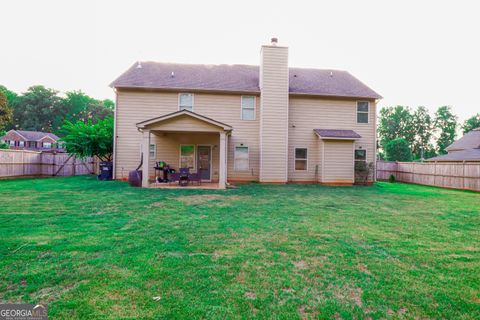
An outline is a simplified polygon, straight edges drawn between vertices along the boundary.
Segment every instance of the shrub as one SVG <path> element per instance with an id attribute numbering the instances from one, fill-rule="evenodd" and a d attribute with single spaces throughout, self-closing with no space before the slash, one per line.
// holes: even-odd
<path id="1" fill-rule="evenodd" d="M 374 163 L 372 162 L 367 163 L 366 161 L 356 161 L 355 164 L 355 183 L 358 184 L 362 184 L 367 185 L 369 181 L 369 179 L 374 171 Z"/>
<path id="2" fill-rule="evenodd" d="M 5 142 L 2 140 L 0 140 L 0 149 L 9 149 L 9 145 Z M 6 132 L 0 130 L 0 139 L 6 135 Z"/>
<path id="3" fill-rule="evenodd" d="M 392 183 L 396 182 L 396 179 L 394 175 L 392 173 L 389 177 L 389 182 Z"/>
<path id="4" fill-rule="evenodd" d="M 67 151 L 70 155 L 74 155 L 80 158 L 97 156 L 102 161 L 112 161 L 113 143 L 113 117 L 108 117 L 103 120 L 99 120 L 95 125 L 90 120 L 86 123 L 79 121 L 75 123 L 66 121 L 62 128 L 65 135 L 62 139 L 62 141 Z"/>
<path id="5" fill-rule="evenodd" d="M 385 145 L 385 149 L 386 157 L 388 161 L 412 161 L 413 155 L 412 157 L 412 152 L 408 143 L 405 139 L 401 138 L 392 140 Z"/>

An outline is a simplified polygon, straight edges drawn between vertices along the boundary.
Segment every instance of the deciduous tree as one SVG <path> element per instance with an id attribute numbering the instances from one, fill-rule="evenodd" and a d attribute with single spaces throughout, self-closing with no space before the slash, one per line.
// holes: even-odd
<path id="1" fill-rule="evenodd" d="M 480 128 L 480 113 L 477 114 L 471 117 L 464 122 L 462 126 L 463 134 L 465 134 L 476 128 Z"/>
<path id="2" fill-rule="evenodd" d="M 67 113 L 60 103 L 60 99 L 57 95 L 57 91 L 40 86 L 32 86 L 23 94 L 17 97 L 13 104 L 13 119 L 16 129 L 53 132 L 58 132 L 59 127 L 54 127 L 54 124 L 63 122 Z"/>
<path id="3" fill-rule="evenodd" d="M 66 93 L 66 97 L 61 99 L 60 103 L 67 112 L 66 118 L 71 122 L 82 121 L 86 123 L 90 120 L 94 123 L 109 116 L 113 116 L 113 111 L 114 105 L 113 101 L 107 99 L 102 101 L 93 98 L 80 91 L 72 91 Z"/>
<path id="4" fill-rule="evenodd" d="M 412 153 L 408 142 L 403 138 L 399 138 L 388 142 L 385 146 L 386 157 L 388 161 L 412 161 Z"/>
<path id="5" fill-rule="evenodd" d="M 86 123 L 80 120 L 74 123 L 66 120 L 62 128 L 63 135 L 62 141 L 68 153 L 75 155 L 81 158 L 96 156 L 103 161 L 111 161 L 113 149 L 113 117 L 108 117 L 103 120 L 99 120 L 95 125 L 90 119 Z"/>
<path id="6" fill-rule="evenodd" d="M 13 111 L 12 113 L 12 108 L 9 106 L 6 94 L 0 89 L 0 130 L 5 129 L 11 123 L 12 117 Z"/>
<path id="7" fill-rule="evenodd" d="M 430 114 L 426 108 L 420 105 L 414 112 L 412 116 L 412 123 L 415 134 L 412 151 L 415 158 L 417 159 L 424 158 L 428 154 L 429 156 L 434 148 L 431 142 L 434 130 L 434 125 L 433 120 Z"/>
<path id="8" fill-rule="evenodd" d="M 387 143 L 398 138 L 402 138 L 406 140 L 411 148 L 413 146 L 415 138 L 415 133 L 412 113 L 410 108 L 402 106 L 392 107 L 382 108 L 380 111 L 380 115 L 378 127 L 378 132 L 380 140 L 380 145 L 384 148 Z"/>
<path id="9" fill-rule="evenodd" d="M 456 135 L 456 131 L 458 124 L 458 117 L 455 115 L 453 113 L 450 106 L 442 106 L 436 111 L 435 116 L 435 126 L 439 133 L 437 140 L 437 152 L 440 154 L 446 154 L 446 147 L 447 147 L 454 142 Z"/>

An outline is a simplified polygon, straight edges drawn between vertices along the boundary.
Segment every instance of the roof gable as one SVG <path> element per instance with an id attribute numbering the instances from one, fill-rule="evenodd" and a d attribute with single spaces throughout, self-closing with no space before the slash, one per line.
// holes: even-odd
<path id="1" fill-rule="evenodd" d="M 141 129 L 147 129 L 171 131 L 195 131 L 199 132 L 206 131 L 231 131 L 232 127 L 226 124 L 193 112 L 186 110 L 179 111 L 162 116 L 137 123 L 137 127 Z"/>
<path id="2" fill-rule="evenodd" d="M 259 82 L 259 67 L 250 65 L 214 65 L 184 64 L 149 62 L 140 62 L 135 64 L 110 84 L 114 88 L 134 88 L 180 90 L 205 91 L 260 93 Z M 349 73 L 344 71 L 328 69 L 289 68 L 289 94 L 341 97 L 373 99 L 378 99 L 382 97 Z"/>

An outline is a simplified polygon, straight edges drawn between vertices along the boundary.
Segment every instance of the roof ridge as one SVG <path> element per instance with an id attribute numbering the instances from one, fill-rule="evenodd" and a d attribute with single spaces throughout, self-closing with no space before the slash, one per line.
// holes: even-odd
<path id="1" fill-rule="evenodd" d="M 242 63 L 187 63 L 181 62 L 163 61 L 145 60 L 141 60 L 143 61 L 138 61 L 133 64 L 135 65 L 141 63 L 149 63 L 169 65 L 175 65 L 196 66 L 242 66 L 259 68 L 259 65 Z M 331 71 L 344 72 L 351 74 L 346 70 L 342 69 L 330 68 L 317 68 L 298 66 L 289 66 L 289 69 L 313 70 Z"/>

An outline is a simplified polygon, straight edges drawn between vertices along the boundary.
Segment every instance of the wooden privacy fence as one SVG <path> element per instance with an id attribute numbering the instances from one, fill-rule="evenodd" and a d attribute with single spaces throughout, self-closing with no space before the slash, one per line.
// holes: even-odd
<path id="1" fill-rule="evenodd" d="M 446 188 L 464 189 L 469 190 L 480 191 L 480 162 L 427 162 L 423 163 L 409 162 L 397 162 L 377 161 L 377 180 L 388 180 L 390 175 L 394 175 L 397 181 L 417 184 L 434 186 Z"/>
<path id="2" fill-rule="evenodd" d="M 33 176 L 70 176 L 91 174 L 98 172 L 98 161 L 93 158 L 79 159 L 64 153 L 57 153 L 57 154 L 23 150 L 0 150 L 0 178 L 10 177 Z"/>

